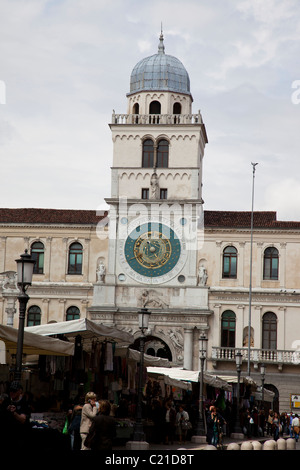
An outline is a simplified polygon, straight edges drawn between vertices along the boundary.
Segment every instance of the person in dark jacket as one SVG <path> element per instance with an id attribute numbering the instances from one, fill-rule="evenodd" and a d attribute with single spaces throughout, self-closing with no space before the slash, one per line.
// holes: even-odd
<path id="1" fill-rule="evenodd" d="M 211 406 L 207 417 L 207 440 L 208 444 L 213 445 L 214 445 L 216 448 L 219 442 L 219 437 L 224 421 L 223 417 L 217 411 L 217 410 L 215 406 Z"/>
<path id="2" fill-rule="evenodd" d="M 100 402 L 99 413 L 93 418 L 88 437 L 90 439 L 89 446 L 92 451 L 108 450 L 112 450 L 113 439 L 116 435 L 116 426 L 115 419 L 110 415 L 111 407 L 110 403 L 106 400 Z"/>

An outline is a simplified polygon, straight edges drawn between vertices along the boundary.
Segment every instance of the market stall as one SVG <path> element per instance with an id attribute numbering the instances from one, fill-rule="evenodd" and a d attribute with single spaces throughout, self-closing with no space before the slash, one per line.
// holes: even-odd
<path id="1" fill-rule="evenodd" d="M 200 381 L 200 377 L 201 373 L 199 370 L 194 371 L 177 368 L 171 368 L 166 369 L 154 367 L 147 367 L 147 372 L 149 375 L 154 374 L 158 375 L 163 376 L 164 380 L 170 380 L 170 379 L 178 381 L 177 383 L 183 382 L 183 384 L 189 382 L 194 382 L 196 383 Z M 203 372 L 203 380 L 205 384 L 228 391 L 232 391 L 232 387 L 229 383 L 218 376 L 211 374 L 207 372 Z"/>
<path id="2" fill-rule="evenodd" d="M 68 356 L 72 356 L 74 353 L 74 344 L 69 342 L 53 338 L 45 337 L 40 334 L 35 334 L 26 331 L 24 332 L 23 347 L 23 354 L 30 355 L 45 355 Z M 0 340 L 5 343 L 6 352 L 12 355 L 16 354 L 17 350 L 18 334 L 18 329 L 8 326 L 0 325 Z"/>
<path id="3" fill-rule="evenodd" d="M 70 399 L 75 398 L 80 384 L 84 384 L 84 391 L 93 390 L 102 398 L 113 399 L 114 391 L 119 387 L 118 383 L 122 374 L 121 365 L 115 355 L 116 345 L 127 347 L 134 342 L 134 337 L 127 332 L 114 327 L 101 324 L 83 317 L 82 319 L 46 324 L 25 328 L 26 332 L 47 336 L 54 336 L 66 339 L 74 344 L 75 350 L 72 360 L 64 364 L 58 363 L 49 365 L 47 362 L 43 368 L 46 372 L 44 378 L 46 381 L 50 371 L 53 375 L 53 368 L 54 366 L 55 388 L 58 392 L 68 388 L 70 394 Z"/>

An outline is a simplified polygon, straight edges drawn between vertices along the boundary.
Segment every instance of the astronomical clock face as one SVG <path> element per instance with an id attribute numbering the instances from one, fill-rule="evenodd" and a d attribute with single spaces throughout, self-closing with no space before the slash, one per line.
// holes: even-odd
<path id="1" fill-rule="evenodd" d="M 177 236 L 176 230 L 169 225 L 159 221 L 148 221 L 147 220 L 129 227 L 128 235 L 121 247 L 120 260 L 122 265 L 130 277 L 140 282 L 151 284 L 159 284 L 167 281 L 177 275 L 184 265 L 185 259 L 185 245 L 181 239 Z"/>

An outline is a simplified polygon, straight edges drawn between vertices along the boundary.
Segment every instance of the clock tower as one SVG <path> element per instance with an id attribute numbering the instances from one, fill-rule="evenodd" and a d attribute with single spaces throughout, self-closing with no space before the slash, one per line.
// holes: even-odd
<path id="1" fill-rule="evenodd" d="M 104 262 L 105 274 L 94 286 L 93 304 L 90 310 L 91 318 L 113 323 L 128 330 L 137 330 L 137 310 L 144 306 L 152 312 L 151 318 L 152 324 L 148 342 L 155 351 L 155 345 L 163 344 L 172 362 L 190 369 L 198 367 L 193 338 L 195 330 L 205 331 L 208 327 L 208 292 L 205 280 L 199 278 L 200 269 L 204 268 L 200 255 L 203 229 L 202 164 L 207 137 L 201 114 L 192 112 L 192 98 L 189 75 L 180 60 L 165 53 L 164 39 L 161 33 L 157 53 L 138 62 L 132 71 L 130 79 L 130 90 L 127 96 L 127 114 L 113 112 L 111 128 L 113 145 L 113 162 L 111 170 L 111 196 L 105 200 L 109 205 L 108 252 Z M 187 343 L 187 328 L 190 338 Z"/>

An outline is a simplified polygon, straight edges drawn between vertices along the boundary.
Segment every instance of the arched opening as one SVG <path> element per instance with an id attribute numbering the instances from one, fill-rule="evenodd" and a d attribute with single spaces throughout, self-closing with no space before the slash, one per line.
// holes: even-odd
<path id="1" fill-rule="evenodd" d="M 159 357 L 167 359 L 172 362 L 172 355 L 171 351 L 169 347 L 165 342 L 158 338 L 153 336 L 147 336 L 145 339 L 145 344 L 144 353 L 151 356 L 155 357 Z M 132 349 L 139 351 L 140 349 L 140 338 L 137 338 L 134 343 L 129 347 Z"/>

